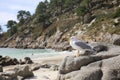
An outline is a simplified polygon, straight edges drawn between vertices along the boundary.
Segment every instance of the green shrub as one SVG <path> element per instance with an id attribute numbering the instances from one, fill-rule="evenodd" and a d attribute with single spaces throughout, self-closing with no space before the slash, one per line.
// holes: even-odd
<path id="1" fill-rule="evenodd" d="M 119 17 L 120 17 L 120 8 L 117 8 L 114 14 L 113 15 L 114 18 Z"/>
<path id="2" fill-rule="evenodd" d="M 77 14 L 78 16 L 82 16 L 85 15 L 88 11 L 88 9 L 84 6 L 79 6 L 77 10 Z"/>

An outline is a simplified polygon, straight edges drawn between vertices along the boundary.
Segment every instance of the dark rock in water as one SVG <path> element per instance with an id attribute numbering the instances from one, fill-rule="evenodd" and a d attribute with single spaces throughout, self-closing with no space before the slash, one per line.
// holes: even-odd
<path id="1" fill-rule="evenodd" d="M 12 59 L 12 64 L 14 65 L 19 64 L 19 61 L 15 58 Z"/>
<path id="2" fill-rule="evenodd" d="M 119 80 L 120 78 L 120 51 L 120 47 L 115 46 L 110 48 L 109 49 L 108 51 L 100 52 L 94 55 L 83 56 L 77 57 L 69 56 L 64 59 L 61 64 L 59 69 L 59 73 L 57 79 L 55 80 Z"/>
<path id="3" fill-rule="evenodd" d="M 24 58 L 27 62 L 27 60 L 31 60 L 30 57 L 26 57 Z"/>
<path id="4" fill-rule="evenodd" d="M 20 59 L 19 63 L 22 65 L 23 64 L 32 64 L 34 62 L 29 58 L 31 57 L 25 57 L 23 61 Z"/>
<path id="5" fill-rule="evenodd" d="M 25 61 L 22 61 L 20 58 L 19 64 L 23 65 L 24 63 L 25 65 Z"/>
<path id="6" fill-rule="evenodd" d="M 2 55 L 0 55 L 0 58 L 2 58 Z"/>
<path id="7" fill-rule="evenodd" d="M 24 59 L 26 64 L 32 64 L 34 62 L 29 58 L 31 57 L 25 57 Z"/>
<path id="8" fill-rule="evenodd" d="M 29 60 L 24 63 L 28 64 L 32 64 L 34 62 L 31 60 Z"/>
<path id="9" fill-rule="evenodd" d="M 103 45 L 98 45 L 93 48 L 93 50 L 97 51 L 95 52 L 107 51 L 108 49 L 108 47 Z"/>

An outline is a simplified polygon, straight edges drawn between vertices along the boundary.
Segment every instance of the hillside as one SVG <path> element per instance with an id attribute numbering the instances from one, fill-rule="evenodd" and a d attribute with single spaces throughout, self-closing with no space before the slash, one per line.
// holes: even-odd
<path id="1" fill-rule="evenodd" d="M 120 37 L 120 7 L 119 9 L 120 4 L 120 0 L 73 0 L 75 1 L 69 0 L 65 0 L 67 1 L 61 0 L 50 0 L 50 2 L 47 2 L 47 0 L 43 1 L 45 2 L 40 2 L 37 7 L 36 10 L 35 14 L 31 15 L 31 16 L 24 20 L 19 20 L 19 23 L 17 23 L 15 31 L 12 35 L 11 33 L 12 29 L 9 29 L 7 32 L 0 35 L 0 45 L 1 47 L 20 48 L 52 48 L 58 50 L 70 50 L 69 41 L 68 41 L 71 36 L 76 36 L 80 39 L 81 39 L 85 40 L 89 42 L 92 41 L 96 41 L 107 42 L 112 43 L 116 38 Z"/>

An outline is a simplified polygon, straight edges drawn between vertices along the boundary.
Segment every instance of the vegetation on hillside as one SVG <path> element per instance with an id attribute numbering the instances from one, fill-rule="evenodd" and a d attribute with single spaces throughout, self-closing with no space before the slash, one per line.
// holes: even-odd
<path id="1" fill-rule="evenodd" d="M 31 17 L 31 15 L 29 11 L 21 10 L 19 12 L 18 10 L 17 18 L 19 22 L 19 23 L 17 24 L 22 25 Z"/>
<path id="2" fill-rule="evenodd" d="M 12 20 L 10 20 L 6 23 L 8 24 L 6 25 L 9 30 L 10 28 L 9 32 L 10 30 L 10 35 L 12 35 L 16 33 L 17 31 L 17 22 Z"/>
<path id="3" fill-rule="evenodd" d="M 119 28 L 120 24 L 114 22 L 114 19 L 119 18 L 120 18 L 120 8 L 117 6 L 112 4 L 111 1 L 105 0 L 67 0 L 51 0 L 49 1 L 45 0 L 41 2 L 40 1 L 36 8 L 35 12 L 32 16 L 31 13 L 29 11 L 23 10 L 18 11 L 17 16 L 18 22 L 17 22 L 13 20 L 9 20 L 6 25 L 8 29 L 8 32 L 3 34 L 5 36 L 4 40 L 7 37 L 13 36 L 14 34 L 22 36 L 23 35 L 33 34 L 32 35 L 32 36 L 35 40 L 36 38 L 42 35 L 48 35 L 49 37 L 54 34 L 57 30 L 60 30 L 62 32 L 72 31 L 69 29 L 72 29 L 76 23 L 80 23 L 87 24 L 93 20 L 95 17 L 96 19 L 96 20 L 92 25 L 87 28 L 89 33 L 92 34 L 94 34 L 95 32 L 96 36 L 98 32 L 102 30 L 101 26 L 102 24 L 106 24 L 106 26 L 110 28 L 106 30 L 103 31 L 106 32 L 115 33 L 119 33 Z M 108 24 L 115 25 L 114 29 L 112 26 L 107 25 Z M 120 2 L 119 0 L 116 1 L 118 1 L 117 4 L 119 4 Z M 74 17 L 79 17 L 79 19 Z M 88 20 L 90 21 L 85 21 Z M 78 26 L 81 27 L 83 26 Z"/>
<path id="4" fill-rule="evenodd" d="M 120 7 L 118 7 L 113 15 L 114 18 L 120 17 Z"/>

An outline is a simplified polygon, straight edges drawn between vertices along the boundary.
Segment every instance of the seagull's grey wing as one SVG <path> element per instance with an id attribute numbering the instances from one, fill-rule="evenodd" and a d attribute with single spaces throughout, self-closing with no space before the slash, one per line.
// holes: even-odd
<path id="1" fill-rule="evenodd" d="M 75 46 L 76 45 L 83 49 L 90 49 L 92 48 L 88 45 L 86 44 L 88 43 L 82 42 L 75 42 Z"/>

